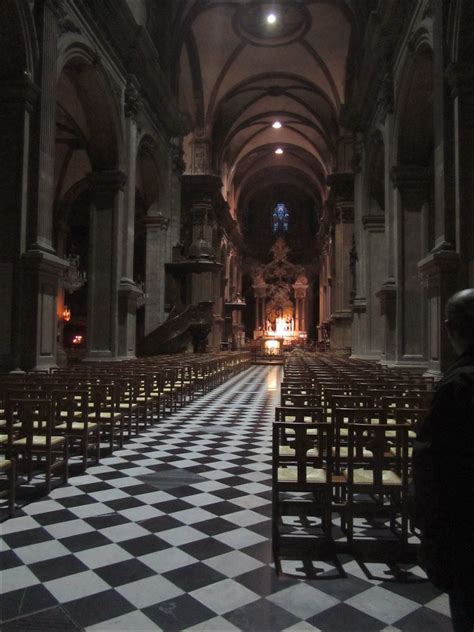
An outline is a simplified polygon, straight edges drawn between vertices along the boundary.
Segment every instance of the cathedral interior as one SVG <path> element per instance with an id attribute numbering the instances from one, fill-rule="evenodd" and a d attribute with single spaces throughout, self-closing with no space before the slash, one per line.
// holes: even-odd
<path id="1" fill-rule="evenodd" d="M 447 597 L 432 586 L 410 555 L 398 566 L 370 558 L 362 567 L 349 549 L 311 562 L 284 557 L 278 570 L 272 546 L 272 422 L 294 371 L 318 376 L 324 392 L 326 372 L 352 379 L 351 368 L 404 381 L 413 375 L 413 392 L 432 387 L 454 359 L 443 323 L 446 302 L 455 291 L 474 286 L 474 3 L 469 0 L 0 0 L 0 414 L 1 476 L 9 494 L 19 484 L 11 464 L 27 465 L 29 489 L 23 498 L 18 488 L 15 515 L 1 523 L 5 604 L 0 615 L 4 630 L 351 630 L 450 630 Z M 39 498 L 29 458 L 14 443 L 22 414 L 38 435 L 43 420 L 31 417 L 44 405 L 53 419 L 55 394 L 73 380 L 98 415 L 79 438 L 98 454 L 92 466 L 85 446 L 81 473 L 73 459 L 74 437 L 67 432 L 45 456 L 47 489 Z M 69 425 L 70 399 L 63 393 L 62 421 L 76 432 L 80 410 Z M 63 485 L 50 487 L 56 464 L 65 470 Z M 37 402 L 35 410 L 13 395 L 13 388 Z M 344 540 L 341 518 L 334 541 Z M 98 459 L 104 440 L 111 450 Z M 72 463 L 67 485 L 68 444 Z"/>

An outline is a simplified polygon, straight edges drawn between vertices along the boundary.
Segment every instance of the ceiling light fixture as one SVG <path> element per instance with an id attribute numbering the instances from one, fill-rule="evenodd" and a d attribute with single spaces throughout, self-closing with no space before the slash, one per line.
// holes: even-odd
<path id="1" fill-rule="evenodd" d="M 275 121 L 272 126 L 275 129 L 279 129 L 283 126 L 282 125 L 279 121 Z"/>
<path id="2" fill-rule="evenodd" d="M 278 148 L 275 150 L 275 154 L 276 154 L 280 155 L 284 153 L 282 148 Z"/>
<path id="3" fill-rule="evenodd" d="M 277 20 L 277 16 L 273 13 L 271 13 L 267 15 L 266 19 L 268 24 L 274 24 Z"/>

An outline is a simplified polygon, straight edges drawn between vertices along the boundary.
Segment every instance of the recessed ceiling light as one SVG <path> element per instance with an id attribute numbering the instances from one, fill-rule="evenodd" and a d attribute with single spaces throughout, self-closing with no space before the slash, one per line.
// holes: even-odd
<path id="1" fill-rule="evenodd" d="M 271 13 L 267 15 L 266 19 L 268 24 L 274 24 L 277 20 L 277 16 L 273 13 Z"/>
<path id="2" fill-rule="evenodd" d="M 282 148 L 278 148 L 275 150 L 275 154 L 276 154 L 280 155 L 284 153 Z"/>
<path id="3" fill-rule="evenodd" d="M 275 121 L 272 126 L 275 129 L 279 129 L 283 126 L 282 125 L 279 121 Z"/>

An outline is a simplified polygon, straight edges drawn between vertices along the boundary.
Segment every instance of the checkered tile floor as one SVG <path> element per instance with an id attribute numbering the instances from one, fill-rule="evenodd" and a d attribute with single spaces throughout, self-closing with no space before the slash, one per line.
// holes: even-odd
<path id="1" fill-rule="evenodd" d="M 71 478 L 68 486 L 56 488 L 48 497 L 24 506 L 15 518 L 1 524 L 2 598 L 1 615 L 3 631 L 136 630 L 300 630 L 347 631 L 395 630 L 431 632 L 451 630 L 446 597 L 429 585 L 419 567 L 405 567 L 404 582 L 385 564 L 362 564 L 348 555 L 338 555 L 335 561 L 283 560 L 283 575 L 275 575 L 271 547 L 271 498 L 270 425 L 278 399 L 281 367 L 253 367 L 160 423 L 82 475 Z"/>

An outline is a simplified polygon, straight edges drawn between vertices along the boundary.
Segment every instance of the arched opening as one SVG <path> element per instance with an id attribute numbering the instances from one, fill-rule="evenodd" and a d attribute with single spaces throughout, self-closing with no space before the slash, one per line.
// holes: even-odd
<path id="1" fill-rule="evenodd" d="M 398 166 L 394 171 L 394 181 L 398 191 L 397 201 L 400 232 L 397 255 L 399 283 L 398 307 L 399 325 L 399 358 L 405 362 L 425 363 L 427 353 L 427 306 L 426 293 L 419 283 L 418 264 L 434 245 L 434 207 L 433 202 L 434 164 L 433 60 L 431 51 L 424 46 L 413 55 L 406 66 L 400 94 L 397 150 Z"/>
<path id="2" fill-rule="evenodd" d="M 58 300 L 70 309 L 69 321 L 60 315 L 60 331 L 63 326 L 63 342 L 67 355 L 84 354 L 89 344 L 88 322 L 97 320 L 103 312 L 97 290 L 94 294 L 89 281 L 107 274 L 102 283 L 110 294 L 110 305 L 114 291 L 111 270 L 104 270 L 93 251 L 92 226 L 92 216 L 95 206 L 95 193 L 89 179 L 91 173 L 110 172 L 118 166 L 118 149 L 111 110 L 108 106 L 108 99 L 103 79 L 98 70 L 82 58 L 73 57 L 65 65 L 59 77 L 57 87 L 55 158 L 54 244 L 58 254 L 71 262 L 64 283 L 64 296 Z M 113 249 L 113 226 L 108 225 L 101 237 L 101 247 L 104 251 Z"/>

